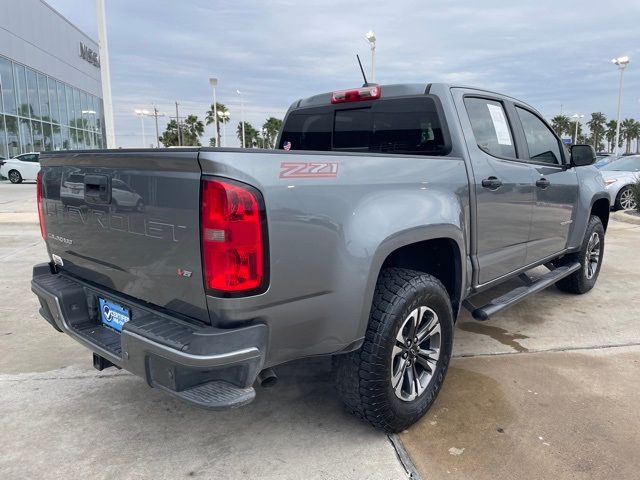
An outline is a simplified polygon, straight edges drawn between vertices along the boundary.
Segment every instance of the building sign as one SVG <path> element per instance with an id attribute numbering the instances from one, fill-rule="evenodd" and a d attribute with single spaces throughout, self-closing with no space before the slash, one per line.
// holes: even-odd
<path id="1" fill-rule="evenodd" d="M 80 57 L 95 66 L 95 67 L 100 68 L 100 60 L 97 52 L 94 51 L 83 43 L 80 41 Z"/>

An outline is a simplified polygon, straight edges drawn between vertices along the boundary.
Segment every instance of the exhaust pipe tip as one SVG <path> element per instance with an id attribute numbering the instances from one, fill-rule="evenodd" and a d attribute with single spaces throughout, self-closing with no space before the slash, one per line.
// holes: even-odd
<path id="1" fill-rule="evenodd" d="M 274 371 L 270 368 L 266 368 L 259 373 L 257 379 L 261 387 L 268 388 L 274 386 L 277 382 L 278 378 Z"/>

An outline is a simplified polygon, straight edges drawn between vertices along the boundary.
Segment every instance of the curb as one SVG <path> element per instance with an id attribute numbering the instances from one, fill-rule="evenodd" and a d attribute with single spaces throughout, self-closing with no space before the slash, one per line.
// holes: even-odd
<path id="1" fill-rule="evenodd" d="M 640 215 L 635 215 L 629 210 L 619 210 L 613 213 L 614 220 L 615 219 L 622 222 L 629 223 L 637 225 L 640 225 Z"/>

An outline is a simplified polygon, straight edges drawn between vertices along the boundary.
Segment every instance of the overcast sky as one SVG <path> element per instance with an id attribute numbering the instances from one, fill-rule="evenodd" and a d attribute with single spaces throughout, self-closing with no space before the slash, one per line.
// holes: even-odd
<path id="1" fill-rule="evenodd" d="M 473 0 L 320 1 L 304 0 L 235 1 L 107 0 L 107 18 L 117 143 L 122 147 L 142 145 L 140 120 L 133 115 L 134 108 L 150 108 L 154 103 L 165 115 L 175 115 L 174 100 L 180 103 L 180 115 L 194 113 L 202 119 L 212 100 L 208 77 L 219 77 L 218 101 L 230 107 L 232 121 L 227 128 L 227 146 L 236 146 L 235 129 L 241 113 L 236 88 L 245 94 L 245 117 L 257 128 L 270 116 L 282 117 L 290 104 L 298 98 L 362 84 L 354 54 L 359 53 L 368 72 L 370 67 L 370 52 L 362 34 L 371 28 L 377 36 L 377 82 L 382 84 L 409 82 L 454 82 L 495 90 L 523 99 L 549 117 L 561 112 L 569 115 L 599 111 L 615 119 L 619 73 L 610 61 L 614 56 L 629 55 L 632 61 L 625 73 L 625 90 L 622 117 L 640 118 L 640 1 L 544 0 L 529 1 Z M 49 0 L 47 2 L 93 38 L 98 38 L 93 0 Z M 146 120 L 147 144 L 153 141 L 155 127 L 151 118 Z M 214 129 L 209 127 L 201 142 L 206 145 Z M 160 123 L 161 132 L 166 122 L 166 116 Z"/>

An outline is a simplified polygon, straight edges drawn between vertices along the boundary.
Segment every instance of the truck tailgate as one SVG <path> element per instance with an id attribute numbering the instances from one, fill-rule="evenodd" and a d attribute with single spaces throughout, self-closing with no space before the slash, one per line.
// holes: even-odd
<path id="1" fill-rule="evenodd" d="M 200 207 L 200 169 L 197 149 L 190 150 L 81 152 L 65 152 L 41 155 L 46 240 L 49 251 L 62 270 L 85 280 L 127 295 L 205 322 L 209 322 L 202 276 L 199 223 Z"/>

